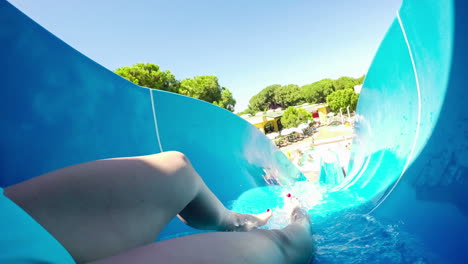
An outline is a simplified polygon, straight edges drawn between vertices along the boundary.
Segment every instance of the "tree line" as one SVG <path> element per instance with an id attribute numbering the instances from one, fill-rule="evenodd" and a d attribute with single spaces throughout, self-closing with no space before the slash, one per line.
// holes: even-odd
<path id="1" fill-rule="evenodd" d="M 217 77 L 213 75 L 197 76 L 191 78 L 187 78 L 180 81 L 168 70 L 162 71 L 159 66 L 153 63 L 137 63 L 133 65 L 117 68 L 114 72 L 128 80 L 138 85 L 146 87 L 185 95 L 211 103 L 233 112 L 236 102 L 231 92 L 225 87 L 220 86 Z"/>
<path id="2" fill-rule="evenodd" d="M 329 79 L 323 79 L 319 81 L 299 87 L 298 85 L 292 84 L 282 86 L 278 84 L 271 85 L 265 88 L 251 98 L 247 109 L 238 115 L 249 114 L 253 114 L 270 109 L 274 109 L 280 107 L 284 109 L 305 103 L 317 104 L 318 103 L 327 103 L 332 111 L 339 111 L 340 108 L 345 108 L 349 105 L 351 111 L 355 111 L 359 94 L 354 93 L 354 86 L 358 85 L 363 83 L 365 76 L 359 78 L 345 77 L 341 77 L 335 80 Z"/>
<path id="3" fill-rule="evenodd" d="M 332 111 L 339 111 L 340 108 L 345 108 L 349 105 L 351 112 L 355 110 L 357 104 L 358 96 L 353 89 L 355 85 L 362 84 L 365 76 L 358 78 L 342 77 L 335 80 L 329 79 L 325 79 L 300 87 L 294 84 L 284 85 L 274 84 L 265 88 L 251 98 L 249 102 L 248 108 L 239 114 L 252 114 L 270 109 L 274 109 L 280 107 L 284 109 L 290 106 L 294 106 L 306 103 L 327 103 Z M 150 88 L 181 94 L 212 103 L 233 112 L 235 107 L 236 101 L 229 89 L 220 85 L 217 77 L 213 75 L 196 76 L 192 78 L 187 78 L 179 81 L 169 70 L 164 71 L 157 65 L 153 63 L 137 63 L 133 65 L 117 68 L 114 72 L 132 82 L 138 85 Z"/>

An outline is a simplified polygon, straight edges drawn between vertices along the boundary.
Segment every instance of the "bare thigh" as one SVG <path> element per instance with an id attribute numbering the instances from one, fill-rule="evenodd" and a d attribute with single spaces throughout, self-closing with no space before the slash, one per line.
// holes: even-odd
<path id="1" fill-rule="evenodd" d="M 159 233 L 167 223 L 190 203 L 205 183 L 198 177 L 193 177 L 194 172 L 183 154 L 176 152 L 168 152 L 160 154 L 140 157 L 120 158 L 95 161 L 60 169 L 18 184 L 5 188 L 5 195 L 19 205 L 52 234 L 72 255 L 77 262 L 88 261 L 105 257 L 133 248 L 148 244 L 155 240 Z"/>
<path id="2" fill-rule="evenodd" d="M 308 263 L 312 256 L 313 249 L 312 238 L 308 233 L 305 226 L 299 224 L 295 224 L 281 230 L 258 230 L 247 232 L 223 232 L 205 233 L 181 237 L 152 244 L 131 250 L 112 257 L 100 260 L 92 264 L 119 264 L 128 263 L 139 264 L 162 263 L 213 263 L 236 264 L 244 263 L 267 264 L 279 263 L 283 264 Z"/>

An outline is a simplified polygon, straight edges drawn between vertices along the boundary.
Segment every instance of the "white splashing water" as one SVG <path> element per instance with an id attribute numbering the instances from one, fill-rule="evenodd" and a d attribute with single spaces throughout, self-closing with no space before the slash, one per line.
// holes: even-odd
<path id="1" fill-rule="evenodd" d="M 301 205 L 304 209 L 309 210 L 320 202 L 322 199 L 323 188 L 316 183 L 305 181 L 301 182 L 297 182 L 293 185 L 284 188 L 281 193 L 280 197 L 286 197 L 286 195 L 290 193 L 290 194 L 298 199 Z M 280 204 L 277 208 L 273 208 L 273 215 L 265 227 L 265 228 L 270 229 L 280 229 L 285 227 L 290 224 L 291 214 L 291 208 L 287 208 Z"/>

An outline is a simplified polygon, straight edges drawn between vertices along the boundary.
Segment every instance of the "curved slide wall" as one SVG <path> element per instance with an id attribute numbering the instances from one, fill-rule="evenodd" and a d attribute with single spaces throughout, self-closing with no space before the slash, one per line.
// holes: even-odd
<path id="1" fill-rule="evenodd" d="M 468 6 L 464 1 L 415 1 L 404 2 L 380 47 L 366 77 L 358 107 L 359 120 L 354 145 L 352 177 L 341 187 L 356 192 L 370 202 L 365 210 L 379 217 L 393 220 L 423 241 L 426 248 L 442 257 L 447 262 L 460 263 L 468 261 L 468 159 L 468 113 L 465 109 L 468 92 L 465 79 L 468 69 L 465 61 L 468 56 L 467 18 Z"/>
<path id="2" fill-rule="evenodd" d="M 215 193 L 224 203 L 233 200 L 249 189 L 272 183 L 288 184 L 298 179 L 299 171 L 258 130 L 237 116 L 210 104 L 182 96 L 136 86 L 100 66 L 68 46 L 28 18 L 5 1 L 0 1 L 0 70 L 2 93 L 0 108 L 0 125 L 2 133 L 0 158 L 0 186 L 7 186 L 58 168 L 81 162 L 112 157 L 143 155 L 172 150 L 183 151 Z M 464 78 L 468 71 L 465 60 L 468 56 L 466 5 L 461 1 L 414 1 L 404 2 L 375 57 L 363 86 L 358 108 L 359 120 L 353 148 L 351 173 L 337 190 L 349 190 L 370 201 L 360 206 L 364 212 L 403 223 L 405 229 L 424 241 L 424 245 L 450 263 L 468 259 L 466 248 L 468 241 L 468 139 L 468 113 L 464 108 L 467 92 Z M 174 220 L 161 236 L 184 232 L 195 232 Z"/>
<path id="3" fill-rule="evenodd" d="M 6 1 L 0 1 L 0 71 L 2 92 L 0 107 L 1 148 L 0 153 L 0 187 L 7 186 L 53 170 L 78 163 L 99 159 L 152 154 L 164 151 L 176 150 L 185 153 L 208 185 L 221 200 L 227 202 L 235 199 L 246 190 L 272 182 L 291 183 L 301 174 L 278 149 L 257 129 L 236 115 L 209 103 L 178 95 L 137 86 L 97 64 L 70 47 L 38 25 Z M 182 232 L 196 232 L 175 219 L 161 236 Z"/>

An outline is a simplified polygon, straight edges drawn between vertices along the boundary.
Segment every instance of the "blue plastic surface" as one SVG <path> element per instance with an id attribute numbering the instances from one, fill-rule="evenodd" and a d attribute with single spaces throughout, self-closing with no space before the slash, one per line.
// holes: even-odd
<path id="1" fill-rule="evenodd" d="M 66 264 L 71 263 L 75 263 L 71 256 L 56 239 L 41 226 L 30 216 L 18 206 L 4 195 L 1 187 L 0 190 L 0 211 L 2 214 L 0 218 L 1 235 L 0 240 L 0 263 L 13 263 L 17 264 L 36 263 L 61 263 Z"/>
<path id="2" fill-rule="evenodd" d="M 255 212 L 277 205 L 280 201 L 273 198 L 281 192 L 277 186 L 267 187 L 272 184 L 290 185 L 303 177 L 282 153 L 254 127 L 230 112 L 207 103 L 177 95 L 136 86 L 93 62 L 49 33 L 6 2 L 0 0 L 0 79 L 2 90 L 0 109 L 0 127 L 2 132 L 0 154 L 0 186 L 7 186 L 58 168 L 91 160 L 113 157 L 151 154 L 175 149 L 185 153 L 211 189 L 227 204 L 237 199 L 256 199 L 253 204 L 263 205 L 248 209 Z M 408 0 L 404 2 L 380 47 L 366 77 L 358 105 L 358 121 L 349 172 L 343 182 L 327 195 L 327 204 L 315 209 L 330 212 L 353 206 L 358 211 L 401 225 L 403 231 L 423 242 L 426 249 L 447 263 L 462 263 L 468 260 L 468 185 L 468 112 L 465 108 L 468 91 L 466 87 L 468 48 L 468 6 L 461 0 L 427 1 Z M 163 238 L 186 232 L 197 232 L 175 220 L 160 234 Z"/>

